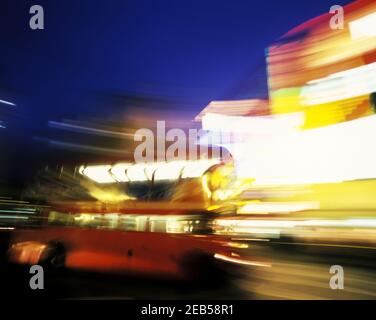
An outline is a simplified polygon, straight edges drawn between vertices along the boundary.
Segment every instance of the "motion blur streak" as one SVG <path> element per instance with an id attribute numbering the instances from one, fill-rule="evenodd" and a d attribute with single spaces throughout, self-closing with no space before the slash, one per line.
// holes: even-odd
<path id="1" fill-rule="evenodd" d="M 52 127 L 82 133 L 88 133 L 98 135 L 108 136 L 112 137 L 131 138 L 133 139 L 134 135 L 129 133 L 125 133 L 107 130 L 99 129 L 88 127 L 71 124 L 58 122 L 54 121 L 49 121 L 49 126 Z"/>
<path id="2" fill-rule="evenodd" d="M 312 209 L 319 209 L 319 202 L 295 202 L 297 203 L 291 202 L 284 203 L 270 202 L 252 202 L 238 208 L 237 213 L 240 214 L 261 214 L 276 213 L 280 214 L 300 211 Z"/>
<path id="3" fill-rule="evenodd" d="M 376 299 L 376 150 L 374 141 L 376 134 L 376 0 L 359 0 L 346 6 L 344 29 L 330 29 L 331 13 L 326 13 L 297 26 L 272 43 L 266 50 L 267 93 L 258 95 L 251 92 L 230 97 L 224 101 L 211 101 L 206 97 L 201 111 L 174 104 L 169 112 L 165 107 L 165 98 L 113 96 L 97 103 L 110 106 L 114 113 L 104 115 L 89 104 L 87 108 L 96 119 L 62 120 L 64 112 L 46 117 L 47 129 L 36 131 L 44 137 L 33 139 L 59 151 L 50 157 L 60 162 L 63 148 L 75 152 L 74 163 L 61 165 L 48 165 L 20 192 L 22 201 L 0 196 L 0 236 L 4 238 L 3 255 L 13 263 L 45 263 L 79 272 L 88 271 L 100 274 L 95 280 L 101 282 L 98 292 L 103 296 L 103 286 L 108 286 L 112 298 L 117 292 L 120 297 L 185 297 L 183 293 L 169 292 L 165 281 L 152 290 L 151 281 L 133 280 L 133 274 L 167 279 L 199 280 L 212 278 L 216 284 L 225 283 L 223 275 L 230 276 L 225 289 L 209 292 L 200 287 L 193 298 L 306 299 Z M 170 144 L 165 133 L 174 127 L 192 140 L 184 141 L 184 157 L 192 149 L 196 160 L 177 159 L 165 162 Z M 141 128 L 152 134 L 151 162 L 133 162 L 135 154 L 135 133 Z M 69 275 L 54 278 L 58 295 L 73 294 L 80 298 L 92 294 L 80 274 L 71 280 L 75 290 L 59 290 L 69 287 Z M 344 268 L 344 290 L 332 290 L 329 284 L 333 264 Z M 106 282 L 105 274 L 125 276 L 125 281 Z M 186 134 L 191 129 L 200 130 L 199 144 Z M 34 161 L 24 162 L 18 167 L 32 168 Z M 12 102 L 0 100 L 6 111 L 19 108 L 6 108 Z M 182 117 L 184 111 L 195 111 L 196 116 Z M 216 150 L 227 151 L 220 159 L 214 156 Z M 12 127 L 12 121 L 6 120 L 0 126 Z M 10 130 L 2 130 L 1 137 L 7 135 Z M 159 68 L 151 68 L 160 76 Z M 133 289 L 128 278 L 135 282 Z"/>
<path id="4" fill-rule="evenodd" d="M 252 261 L 241 260 L 239 259 L 228 257 L 220 254 L 216 254 L 213 256 L 217 259 L 223 260 L 240 264 L 252 266 L 267 267 L 271 267 L 271 264 L 267 263 Z"/>
<path id="5" fill-rule="evenodd" d="M 364 95 L 370 94 L 375 90 L 376 84 L 376 63 L 366 65 L 332 74 L 324 78 L 309 81 L 302 89 L 301 96 L 302 104 L 307 106 L 326 103 L 353 98 Z"/>
<path id="6" fill-rule="evenodd" d="M 349 23 L 349 24 L 351 35 L 354 39 L 361 38 L 365 38 L 372 37 L 376 36 L 376 13 L 373 13 L 353 21 Z"/>
<path id="7" fill-rule="evenodd" d="M 65 149 L 75 151 L 84 151 L 92 153 L 99 155 L 103 154 L 110 155 L 125 156 L 130 154 L 130 152 L 125 150 L 112 149 L 108 148 L 98 147 L 87 145 L 67 142 L 48 139 L 47 141 L 49 145 L 50 145 L 57 148 Z M 36 138 L 36 140 L 44 141 L 45 139 Z"/>
<path id="8" fill-rule="evenodd" d="M 138 182 L 156 180 L 176 180 L 180 177 L 184 179 L 201 177 L 210 167 L 220 163 L 220 159 L 202 159 L 195 161 L 178 161 L 149 163 L 118 163 L 113 166 L 107 165 L 81 166 L 78 172 L 99 183 L 129 182 L 140 181 Z"/>
<path id="9" fill-rule="evenodd" d="M 309 130 L 294 130 L 288 129 L 280 134 L 273 135 L 274 130 L 271 123 L 269 134 L 254 133 L 249 140 L 239 143 L 225 145 L 233 155 L 239 177 L 255 179 L 254 185 L 292 185 L 301 184 L 338 182 L 355 180 L 376 178 L 376 152 L 369 137 L 376 136 L 376 115 L 372 115 L 355 120 Z M 258 120 L 254 118 L 249 120 L 249 127 Z M 238 126 L 234 126 L 234 131 L 240 135 L 243 131 L 237 131 Z M 221 122 L 220 126 L 230 127 Z M 260 119 L 260 123 L 265 123 L 264 119 Z M 251 150 L 245 154 L 244 149 Z M 222 115 L 222 121 L 227 119 Z M 268 131 L 265 126 L 262 131 Z M 241 121 L 246 122 L 247 117 Z"/>
<path id="10" fill-rule="evenodd" d="M 17 105 L 13 103 L 5 100 L 1 100 L 0 98 L 0 103 L 12 106 L 16 106 Z"/>
<path id="11" fill-rule="evenodd" d="M 111 175 L 109 171 L 111 167 L 112 166 L 106 165 L 108 166 L 97 165 L 99 166 L 81 167 L 80 169 L 80 173 L 99 183 L 111 183 L 115 182 L 115 180 Z"/>

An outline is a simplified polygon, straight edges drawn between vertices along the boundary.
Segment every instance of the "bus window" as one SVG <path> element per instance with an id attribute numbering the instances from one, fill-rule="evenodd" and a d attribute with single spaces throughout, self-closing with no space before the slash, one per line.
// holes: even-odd
<path id="1" fill-rule="evenodd" d="M 75 214 L 74 217 L 74 225 L 77 226 L 87 228 L 101 228 L 103 225 L 103 216 L 100 214 L 88 214 L 84 213 L 82 214 Z"/>
<path id="2" fill-rule="evenodd" d="M 150 231 L 153 232 L 166 232 L 166 217 L 160 216 L 155 216 L 157 217 L 152 217 L 150 220 Z"/>
<path id="3" fill-rule="evenodd" d="M 52 225 L 56 225 L 61 226 L 70 225 L 73 219 L 72 218 L 69 214 L 65 213 L 55 212 L 57 211 L 52 211 L 49 213 L 48 220 L 48 224 Z"/>
<path id="4" fill-rule="evenodd" d="M 118 227 L 119 218 L 119 214 L 115 214 L 111 213 L 112 214 L 105 214 L 103 217 L 103 221 L 101 227 L 101 228 L 112 229 L 117 229 Z"/>
<path id="5" fill-rule="evenodd" d="M 118 223 L 118 226 L 119 230 L 126 231 L 137 231 L 137 224 L 136 217 L 133 215 L 120 215 Z"/>
<path id="6" fill-rule="evenodd" d="M 149 217 L 147 216 L 137 216 L 136 221 L 136 231 L 149 231 Z"/>
<path id="7" fill-rule="evenodd" d="M 193 221 L 179 219 L 175 217 L 173 217 L 167 219 L 166 230 L 166 232 L 171 233 L 192 233 L 194 225 L 193 226 Z"/>

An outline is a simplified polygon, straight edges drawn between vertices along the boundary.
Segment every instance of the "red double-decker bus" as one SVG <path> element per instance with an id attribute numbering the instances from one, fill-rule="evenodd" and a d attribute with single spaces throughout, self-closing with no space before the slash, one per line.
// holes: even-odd
<path id="1" fill-rule="evenodd" d="M 80 171 L 83 181 L 93 184 L 98 195 L 98 189 L 107 190 L 116 185 L 117 190 L 124 190 L 123 194 L 126 198 L 122 200 L 110 201 L 106 192 L 106 201 L 97 199 L 93 201 L 64 201 L 52 203 L 43 215 L 41 224 L 35 228 L 18 228 L 13 234 L 9 251 L 9 260 L 14 263 L 23 264 L 39 264 L 53 268 L 64 268 L 113 273 L 139 273 L 162 276 L 193 279 L 198 276 L 211 274 L 217 267 L 219 261 L 235 264 L 255 264 L 242 258 L 240 252 L 242 245 L 223 235 L 216 235 L 214 231 L 216 218 L 223 214 L 223 205 L 213 205 L 212 197 L 213 185 L 209 182 L 217 170 L 224 166 L 218 161 L 207 161 L 153 164 L 153 169 L 148 165 L 119 164 L 112 166 L 91 166 L 81 167 Z"/>

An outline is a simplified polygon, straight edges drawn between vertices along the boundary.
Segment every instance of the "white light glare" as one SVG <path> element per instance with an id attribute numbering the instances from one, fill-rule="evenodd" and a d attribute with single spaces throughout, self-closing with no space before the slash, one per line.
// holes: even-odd
<path id="1" fill-rule="evenodd" d="M 371 63 L 366 65 L 335 73 L 323 78 L 313 80 L 307 83 L 302 89 L 300 98 L 302 104 L 308 106 L 333 102 L 366 95 L 376 91 L 376 63 Z"/>
<path id="2" fill-rule="evenodd" d="M 5 100 L 0 99 L 0 103 L 7 104 L 8 105 L 15 106 L 17 105 L 13 103 Z"/>
<path id="3" fill-rule="evenodd" d="M 94 165 L 96 166 L 81 167 L 79 171 L 82 174 L 93 180 L 98 183 L 111 183 L 115 182 L 115 180 L 112 176 L 109 171 L 111 167 L 110 165 Z"/>
<path id="4" fill-rule="evenodd" d="M 220 159 L 202 159 L 204 160 L 192 161 L 179 161 L 147 163 L 138 163 L 134 164 L 130 163 L 118 163 L 113 166 L 109 165 L 82 166 L 78 172 L 99 183 L 150 181 L 154 178 L 155 181 L 168 180 L 177 180 L 181 175 L 181 178 L 195 178 L 200 177 L 210 168 L 215 165 L 220 163 Z"/>
<path id="5" fill-rule="evenodd" d="M 319 202 L 296 202 L 276 203 L 270 202 L 268 203 L 260 202 L 258 203 L 249 203 L 239 208 L 237 212 L 240 214 L 251 214 L 274 213 L 286 213 L 302 211 L 306 210 L 310 210 L 319 209 Z"/>
<path id="6" fill-rule="evenodd" d="M 376 12 L 373 13 L 353 21 L 349 23 L 350 30 L 352 39 L 356 39 L 370 37 L 375 37 L 376 35 Z"/>

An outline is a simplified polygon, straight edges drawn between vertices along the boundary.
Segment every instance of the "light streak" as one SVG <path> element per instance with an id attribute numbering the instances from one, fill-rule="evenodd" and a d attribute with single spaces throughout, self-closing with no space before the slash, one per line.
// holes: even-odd
<path id="1" fill-rule="evenodd" d="M 142 163 L 119 163 L 112 166 L 110 165 L 103 165 L 81 166 L 79 170 L 79 173 L 99 183 L 130 182 L 135 182 L 150 181 L 154 178 L 155 181 L 170 180 L 176 180 L 180 178 L 184 179 L 189 178 L 196 178 L 201 177 L 209 168 L 222 162 L 218 159 L 201 159 L 203 160 L 191 161 L 176 161 L 164 162 Z"/>
<path id="2" fill-rule="evenodd" d="M 360 18 L 356 20 L 349 22 L 349 26 L 351 34 L 352 39 L 358 39 L 362 38 L 375 37 L 376 35 L 376 12 L 375 12 Z"/>
<path id="3" fill-rule="evenodd" d="M 271 267 L 271 264 L 269 263 L 260 262 L 247 260 L 239 259 L 230 257 L 220 254 L 216 253 L 215 255 L 214 253 L 214 258 L 221 260 L 223 260 L 229 262 L 245 265 L 254 266 L 267 267 Z"/>
<path id="4" fill-rule="evenodd" d="M 17 105 L 13 103 L 5 100 L 0 99 L 0 103 L 12 106 L 16 106 Z"/>

